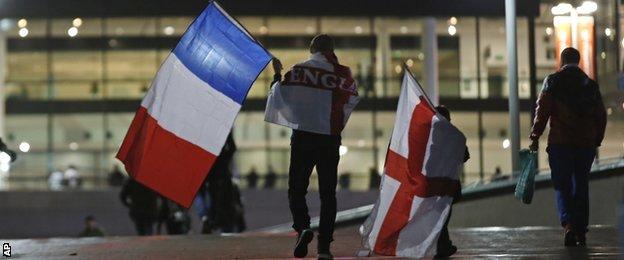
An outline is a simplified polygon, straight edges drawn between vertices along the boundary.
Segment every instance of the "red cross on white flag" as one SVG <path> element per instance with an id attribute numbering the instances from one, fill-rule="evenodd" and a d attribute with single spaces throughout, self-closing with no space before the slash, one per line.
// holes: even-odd
<path id="1" fill-rule="evenodd" d="M 403 79 L 393 133 L 387 153 L 383 178 L 379 198 L 370 216 L 361 228 L 364 246 L 377 254 L 413 257 L 433 256 L 436 252 L 436 242 L 449 211 L 452 198 L 460 188 L 458 177 L 458 169 L 462 166 L 465 153 L 466 138 L 459 130 L 437 112 L 418 83 L 406 68 Z"/>

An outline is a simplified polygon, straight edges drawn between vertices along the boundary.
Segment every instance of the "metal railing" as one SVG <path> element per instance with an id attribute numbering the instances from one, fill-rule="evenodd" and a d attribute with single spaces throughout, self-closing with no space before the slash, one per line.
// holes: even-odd
<path id="1" fill-rule="evenodd" d="M 485 196 L 473 196 L 482 193 L 488 193 L 491 191 L 502 191 L 506 193 L 514 188 L 516 183 L 516 179 L 510 179 L 505 181 L 482 183 L 474 183 L 463 187 L 462 191 L 463 195 L 463 201 L 468 197 L 472 196 L 477 199 Z M 366 219 L 373 209 L 374 204 L 370 204 L 338 212 L 336 216 L 336 226 L 345 226 L 360 223 Z M 594 161 L 590 174 L 590 178 L 595 177 L 601 177 L 600 175 L 611 170 L 619 169 L 623 170 L 617 174 L 624 174 L 624 157 L 611 157 Z M 276 233 L 291 232 L 292 223 L 286 223 L 256 230 L 260 232 Z M 536 183 L 544 183 L 550 180 L 550 169 L 540 169 L 539 173 L 536 177 Z M 311 229 L 318 229 L 319 217 L 315 217 L 311 219 Z M 500 194 L 500 192 L 490 194 Z"/>

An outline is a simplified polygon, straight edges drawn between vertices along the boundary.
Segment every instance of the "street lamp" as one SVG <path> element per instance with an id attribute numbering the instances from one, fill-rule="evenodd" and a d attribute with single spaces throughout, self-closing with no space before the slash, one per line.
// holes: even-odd
<path id="1" fill-rule="evenodd" d="M 572 15 L 576 15 L 580 14 L 582 15 L 586 15 L 590 14 L 594 12 L 598 9 L 598 6 L 596 2 L 592 1 L 584 1 L 581 5 L 575 8 L 570 4 L 568 3 L 560 3 L 557 5 L 551 8 L 551 13 L 554 15 L 563 15 L 569 13 Z"/>
<path id="2" fill-rule="evenodd" d="M 563 24 L 570 25 L 571 33 L 570 32 L 571 40 L 570 38 L 572 47 L 578 48 L 578 43 L 577 39 L 579 24 L 579 22 L 583 22 L 586 20 L 590 20 L 593 27 L 593 17 L 587 16 L 585 15 L 589 15 L 596 11 L 598 7 L 596 2 L 592 1 L 584 1 L 580 6 L 574 7 L 568 3 L 561 3 L 551 8 L 551 13 L 556 16 L 554 18 L 554 23 L 556 30 L 559 25 Z"/>

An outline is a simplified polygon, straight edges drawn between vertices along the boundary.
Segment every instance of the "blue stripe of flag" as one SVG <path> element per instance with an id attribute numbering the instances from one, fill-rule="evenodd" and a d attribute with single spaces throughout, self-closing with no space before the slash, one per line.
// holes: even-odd
<path id="1" fill-rule="evenodd" d="M 184 65 L 197 76 L 218 91 L 240 104 L 244 101 L 252 84 L 271 58 L 270 54 L 240 28 L 226 15 L 212 2 L 196 19 L 187 30 L 173 52 Z"/>

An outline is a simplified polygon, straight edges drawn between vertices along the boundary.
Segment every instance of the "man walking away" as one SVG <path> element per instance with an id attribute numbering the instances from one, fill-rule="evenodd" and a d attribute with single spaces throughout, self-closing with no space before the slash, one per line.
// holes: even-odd
<path id="1" fill-rule="evenodd" d="M 129 214 L 135 225 L 135 227 L 139 236 L 143 236 L 152 235 L 154 230 L 154 225 L 157 221 L 158 213 L 157 201 L 158 195 L 148 188 L 129 177 L 122 187 L 120 195 L 120 199 L 125 206 L 129 208 Z"/>
<path id="2" fill-rule="evenodd" d="M 585 246 L 587 229 L 589 217 L 589 204 L 588 175 L 597 150 L 603 140 L 606 124 L 606 113 L 599 89 L 598 84 L 587 76 L 578 66 L 580 59 L 579 52 L 573 48 L 565 48 L 561 54 L 562 67 L 555 73 L 550 75 L 544 80 L 543 89 L 537 102 L 536 115 L 530 137 L 532 141 L 530 148 L 533 152 L 538 150 L 538 141 L 543 132 L 548 121 L 550 120 L 550 129 L 547 150 L 553 185 L 555 189 L 556 199 L 560 222 L 564 229 L 564 246 Z"/>
<path id="3" fill-rule="evenodd" d="M 451 205 L 448 216 L 445 221 L 438 239 L 437 244 L 437 253 L 434 258 L 446 258 L 456 253 L 457 252 L 457 248 L 452 242 L 450 238 L 448 227 L 452 213 L 452 205 Z M 451 121 L 450 110 L 444 106 L 440 106 L 436 107 L 436 109 L 440 115 L 441 115 L 445 118 L 450 122 Z M 461 184 L 458 183 L 457 192 L 454 196 L 452 204 L 457 203 L 461 198 L 462 195 L 461 190 Z M 464 158 L 464 163 L 468 161 L 470 158 L 468 147 L 466 146 Z"/>
<path id="4" fill-rule="evenodd" d="M 305 198 L 309 183 L 309 178 L 315 166 L 318 177 L 321 206 L 318 242 L 318 259 L 333 259 L 330 249 L 330 244 L 333 240 L 334 225 L 336 214 L 336 202 L 337 168 L 339 160 L 339 147 L 341 143 L 341 132 L 347 121 L 350 111 L 346 112 L 345 107 L 355 106 L 357 94 L 356 87 L 349 68 L 339 64 L 334 51 L 334 41 L 330 36 L 322 34 L 313 38 L 310 47 L 310 59 L 293 67 L 285 76 L 281 86 L 289 89 L 291 96 L 287 97 L 285 106 L 289 106 L 288 114 L 279 114 L 293 118 L 312 120 L 314 114 L 321 115 L 314 118 L 326 118 L 307 124 L 302 123 L 294 125 L 291 140 L 291 152 L 288 187 L 289 204 L 294 223 L 293 228 L 298 234 L 297 240 L 294 250 L 294 257 L 305 257 L 308 251 L 307 246 L 313 238 L 313 233 L 310 229 L 310 218 Z M 273 63 L 275 83 L 281 80 L 282 65 L 278 59 L 274 59 Z M 320 125 L 331 130 L 325 134 L 321 131 L 306 130 L 316 127 Z M 330 97 L 332 103 L 326 105 L 321 97 Z M 323 114 L 324 109 L 328 109 L 331 105 L 331 113 Z M 303 107 L 297 104 L 310 104 Z M 320 95 L 317 100 L 314 95 Z"/>

